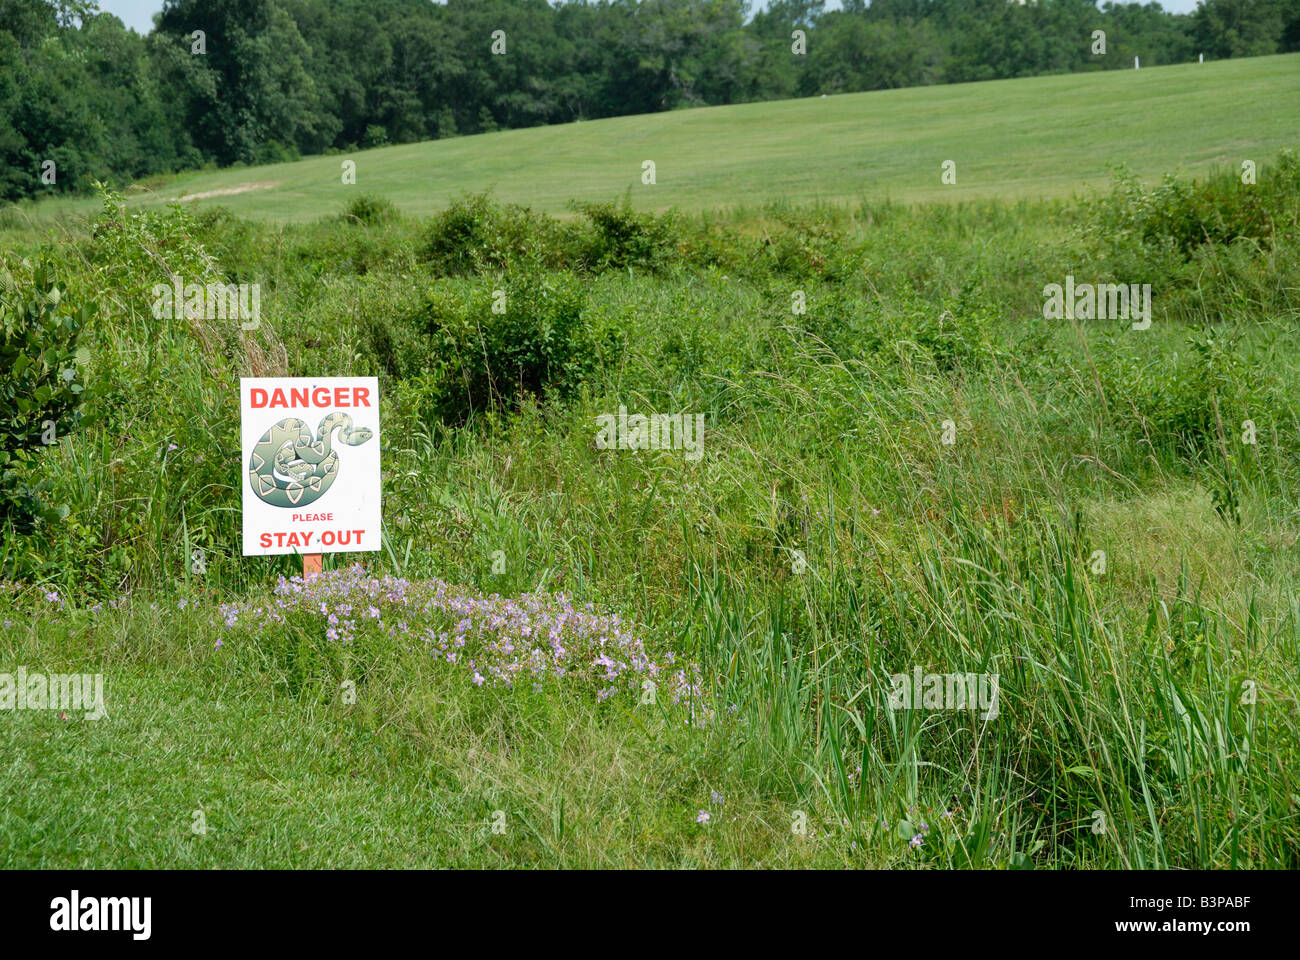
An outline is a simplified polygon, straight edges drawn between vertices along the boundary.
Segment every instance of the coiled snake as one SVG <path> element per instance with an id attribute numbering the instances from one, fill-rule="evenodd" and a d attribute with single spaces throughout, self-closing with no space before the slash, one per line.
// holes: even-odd
<path id="1" fill-rule="evenodd" d="M 273 425 L 255 445 L 249 463 L 249 479 L 254 492 L 262 501 L 277 507 L 298 507 L 313 503 L 326 493 L 338 475 L 339 461 L 337 452 L 331 448 L 331 436 L 335 428 L 339 430 L 339 442 L 358 446 L 373 437 L 373 432 L 366 427 L 353 428 L 351 416 L 336 411 L 321 419 L 314 441 L 306 422 L 295 418 L 287 418 Z"/>

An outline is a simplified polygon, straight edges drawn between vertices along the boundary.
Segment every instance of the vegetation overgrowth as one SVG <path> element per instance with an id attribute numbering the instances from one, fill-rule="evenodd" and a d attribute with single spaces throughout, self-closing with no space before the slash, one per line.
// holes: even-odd
<path id="1" fill-rule="evenodd" d="M 469 194 L 433 218 L 412 219 L 379 196 L 364 196 L 311 224 L 266 224 L 182 206 L 134 213 L 109 189 L 97 216 L 44 237 L 19 234 L 3 256 L 5 340 L 72 372 L 83 397 L 49 444 L 22 426 L 4 478 L 11 511 L 0 547 L 0 665 L 105 674 L 109 722 L 20 711 L 1 723 L 0 862 L 7 866 L 584 865 L 1026 867 L 1297 867 L 1300 604 L 1298 597 L 1300 164 L 1284 151 L 1245 186 L 1237 170 L 1146 185 L 1120 170 L 1113 191 L 1074 201 L 754 206 L 721 214 L 645 213 L 619 201 L 579 204 L 564 218 Z M 239 557 L 238 376 L 379 375 L 383 401 L 384 551 L 363 557 L 327 556 L 324 580 L 303 586 L 297 559 Z M 151 289 L 172 280 L 262 284 L 261 325 L 154 314 Z M 703 413 L 703 454 L 597 449 L 597 415 Z M 1044 286 L 1078 282 L 1152 284 L 1152 321 L 1044 319 Z M 891 709 L 891 675 L 998 674 L 999 711 Z M 522 679 L 556 642 L 574 659 L 575 676 Z M 58 316 L 95 303 L 72 352 Z M 640 681 L 668 655 L 681 676 L 648 691 Z M 466 630 L 474 668 L 446 669 Z M 208 834 L 190 831 L 192 811 L 207 811 Z M 6 405 L 6 425 L 31 413 Z"/>

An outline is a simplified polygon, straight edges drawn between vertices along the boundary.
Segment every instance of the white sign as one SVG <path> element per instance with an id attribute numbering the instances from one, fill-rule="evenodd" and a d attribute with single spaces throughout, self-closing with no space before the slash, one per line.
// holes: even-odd
<path id="1" fill-rule="evenodd" d="M 381 549 L 380 423 L 378 381 L 375 377 L 241 378 L 243 555 L 309 554 Z"/>

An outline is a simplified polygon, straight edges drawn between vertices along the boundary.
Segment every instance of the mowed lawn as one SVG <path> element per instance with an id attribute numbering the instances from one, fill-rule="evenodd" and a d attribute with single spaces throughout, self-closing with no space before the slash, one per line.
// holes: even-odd
<path id="1" fill-rule="evenodd" d="M 462 193 L 491 190 L 497 197 L 550 212 L 564 212 L 570 200 L 608 200 L 627 191 L 638 208 L 698 210 L 776 200 L 806 201 L 892 198 L 907 201 L 1068 196 L 1108 181 L 1111 165 L 1123 163 L 1146 178 L 1177 169 L 1199 174 L 1217 166 L 1263 161 L 1300 138 L 1300 53 L 1229 61 L 893 90 L 625 117 L 394 146 L 282 164 L 190 174 L 135 190 L 133 203 L 161 204 L 194 194 L 213 194 L 193 202 L 221 204 L 240 216 L 304 222 L 338 210 L 356 192 L 383 194 L 408 214 L 428 215 Z M 30 209 L 39 218 L 88 211 L 93 200 L 48 201 Z M 342 163 L 356 161 L 356 185 L 342 184 Z M 642 163 L 655 162 L 657 183 L 642 185 Z M 942 164 L 955 162 L 956 185 L 941 184 Z"/>

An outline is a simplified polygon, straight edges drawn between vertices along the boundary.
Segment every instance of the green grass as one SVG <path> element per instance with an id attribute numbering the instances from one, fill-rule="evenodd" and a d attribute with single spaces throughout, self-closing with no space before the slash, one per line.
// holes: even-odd
<path id="1" fill-rule="evenodd" d="M 1106 182 L 1111 164 L 1124 163 L 1145 177 L 1181 168 L 1193 173 L 1268 158 L 1298 137 L 1294 118 L 1300 114 L 1300 54 L 1150 68 L 915 88 L 627 117 L 375 149 L 345 156 L 315 157 L 295 163 L 181 175 L 133 197 L 141 205 L 160 204 L 183 195 L 267 186 L 197 202 L 223 205 L 240 216 L 306 222 L 345 204 L 349 190 L 384 195 L 410 215 L 428 216 L 464 192 L 492 191 L 498 198 L 560 213 L 571 200 L 606 200 L 629 190 L 637 208 L 702 210 L 782 199 L 797 202 L 892 198 L 904 202 L 1066 196 Z M 57 200 L 35 206 L 37 219 L 91 209 L 89 200 Z M 341 161 L 357 161 L 356 187 L 341 184 Z M 657 184 L 642 186 L 640 164 L 647 159 L 657 164 Z M 941 163 L 956 162 L 957 184 L 941 185 Z"/>
<path id="2" fill-rule="evenodd" d="M 356 703 L 291 695 L 270 677 L 247 669 L 240 652 L 213 650 L 208 616 L 137 604 L 101 617 L 85 645 L 46 622 L 17 639 L 8 630 L 3 662 L 41 663 L 48 672 L 58 670 L 49 653 L 105 672 L 107 718 L 95 722 L 50 711 L 14 711 L 0 727 L 5 795 L 0 804 L 0 863 L 8 868 L 399 868 L 523 866 L 582 867 L 731 867 L 872 864 L 870 856 L 818 841 L 816 820 L 811 838 L 762 827 L 792 818 L 775 798 L 715 782 L 727 765 L 717 739 L 695 735 L 672 712 L 649 707 L 610 714 L 581 699 L 474 689 L 399 648 L 388 650 L 384 674 L 360 685 Z M 695 822 L 699 808 L 712 809 L 716 825 Z"/>
<path id="3" fill-rule="evenodd" d="M 276 211 L 269 191 L 258 216 L 320 216 L 310 224 L 108 208 L 93 223 L 66 223 L 56 239 L 16 232 L 15 252 L 48 257 L 71 303 L 97 298 L 108 306 L 87 337 L 88 422 L 34 461 L 68 518 L 29 537 L 5 535 L 1 547 L 0 668 L 104 673 L 109 719 L 96 722 L 44 712 L 0 713 L 0 866 L 327 866 L 1295 868 L 1300 847 L 1300 577 L 1299 176 L 1261 148 L 1259 184 L 1247 189 L 1234 174 L 1081 200 L 798 204 L 797 184 L 726 193 L 724 213 L 647 220 L 607 211 L 557 224 L 475 200 L 432 222 L 404 216 L 342 217 L 343 197 Z M 383 377 L 385 551 L 365 558 L 374 573 L 444 581 L 480 595 L 560 590 L 628 621 L 650 649 L 699 665 L 709 717 L 621 693 L 603 702 L 578 681 L 482 688 L 424 650 L 424 620 L 341 646 L 311 608 L 287 622 L 222 627 L 222 604 L 261 604 L 296 561 L 238 556 L 237 377 L 322 372 Z M 997 91 L 999 113 L 1014 93 L 1136 82 L 1188 93 L 1192 67 L 919 91 L 640 118 L 647 132 L 732 115 Z M 263 328 L 152 317 L 149 289 L 170 274 L 263 282 Z M 1155 283 L 1153 323 L 1042 321 L 1042 287 L 1065 277 Z M 705 414 L 705 456 L 596 449 L 594 418 L 623 404 L 632 411 Z M 889 676 L 914 669 L 1000 675 L 1000 715 L 889 709 Z M 1276 102 L 1236 101 L 1207 89 L 1181 113 L 1142 114 L 1142 123 L 1198 143 L 1179 163 L 1232 163 L 1202 108 L 1278 118 Z M 1152 172 L 1172 166 L 1149 140 L 1094 126 L 1091 101 L 1069 112 L 1107 156 Z M 490 361 L 504 403 L 463 414 L 459 359 Z M 1072 173 L 1051 172 L 1034 149 L 1005 157 L 1001 168 L 1063 178 L 1096 160 L 1053 136 Z M 510 394 L 515 375 L 539 353 L 576 362 L 551 371 L 543 396 Z M 1300 63 L 1293 56 L 1204 66 L 1259 77 Z M 446 150 L 558 133 L 538 130 L 379 152 Z M 556 303 L 577 298 L 578 318 L 560 335 Z M 507 316 L 488 309 L 495 289 L 512 291 Z M 208 551 L 202 577 L 186 563 L 195 544 Z M 780 123 L 743 136 L 785 138 Z M 1249 417 L 1259 442 L 1239 440 Z"/>

